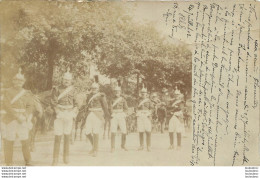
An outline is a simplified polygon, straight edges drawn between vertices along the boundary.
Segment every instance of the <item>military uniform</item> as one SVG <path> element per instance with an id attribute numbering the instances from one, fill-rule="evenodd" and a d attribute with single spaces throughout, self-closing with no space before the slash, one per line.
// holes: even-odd
<path id="1" fill-rule="evenodd" d="M 17 88 L 13 87 L 6 90 L 4 95 L 3 104 L 3 109 L 6 114 L 1 119 L 2 121 L 1 126 L 4 142 L 5 162 L 7 166 L 12 166 L 13 150 L 13 145 L 15 140 L 18 139 L 22 144 L 22 150 L 25 162 L 25 165 L 31 165 L 31 156 L 29 148 L 29 132 L 32 127 L 31 118 L 32 120 L 32 114 L 33 102 L 30 96 L 31 96 L 31 92 L 20 87 Z M 24 76 L 19 72 L 13 79 L 20 82 L 25 82 Z"/>
<path id="2" fill-rule="evenodd" d="M 145 98 L 140 100 L 137 106 L 137 115 L 136 113 L 137 119 L 137 129 L 139 133 L 139 137 L 140 145 L 139 151 L 143 149 L 144 141 L 144 132 L 146 132 L 146 137 L 147 151 L 150 151 L 151 143 L 151 139 L 152 121 L 153 104 L 152 102 L 149 98 Z"/>
<path id="3" fill-rule="evenodd" d="M 75 99 L 75 90 L 73 86 L 70 86 L 66 88 L 62 87 L 64 86 L 60 86 L 58 87 L 53 89 L 52 95 L 52 99 L 51 101 L 56 113 L 56 118 L 54 122 L 54 134 L 60 136 L 64 134 L 65 135 L 70 135 L 72 130 L 73 120 L 76 117 L 77 113 L 77 108 L 76 110 L 77 105 Z"/>
<path id="4" fill-rule="evenodd" d="M 159 120 L 161 129 L 161 133 L 165 132 L 164 131 L 164 127 L 166 119 L 167 113 L 166 107 L 165 103 L 163 103 L 161 102 L 158 106 L 157 112 L 158 120 Z"/>
<path id="5" fill-rule="evenodd" d="M 104 93 L 99 92 L 97 93 L 92 93 L 88 96 L 86 101 L 87 111 L 88 114 L 86 120 L 86 134 L 91 143 L 93 147 L 90 153 L 94 155 L 92 156 L 96 156 L 98 149 L 98 144 L 99 134 L 101 126 L 102 121 L 104 118 L 105 117 L 109 117 L 108 107 L 105 95 Z M 92 135 L 93 132 L 93 137 Z"/>
<path id="6" fill-rule="evenodd" d="M 115 137 L 117 130 L 118 126 L 119 127 L 122 133 L 121 148 L 125 150 L 126 150 L 125 146 L 127 129 L 126 128 L 126 113 L 128 108 L 126 100 L 121 95 L 120 97 L 116 97 L 112 100 L 111 107 L 111 114 L 112 112 L 111 118 L 112 116 L 111 123 L 111 142 L 111 146 L 112 152 L 115 148 Z"/>
<path id="7" fill-rule="evenodd" d="M 68 86 L 61 85 L 58 87 L 54 88 L 52 92 L 51 103 L 53 108 L 54 108 L 56 115 L 56 117 L 54 121 L 54 133 L 55 137 L 53 155 L 53 164 L 54 166 L 58 164 L 59 152 L 60 148 L 60 144 L 62 136 L 64 135 L 64 141 L 63 160 L 65 164 L 69 164 L 69 144 L 70 136 L 72 131 L 73 121 L 76 117 L 78 112 L 77 104 L 75 100 L 75 89 L 72 85 Z M 71 75 L 68 70 L 64 75 L 64 79 L 70 80 L 72 79 L 72 75 Z"/>
<path id="8" fill-rule="evenodd" d="M 169 149 L 173 149 L 174 147 L 174 135 L 172 134 L 176 133 L 177 137 L 177 142 L 178 150 L 181 146 L 181 138 L 185 131 L 184 126 L 184 122 L 183 113 L 184 103 L 183 96 L 181 93 L 177 92 L 175 95 L 176 98 L 171 105 L 171 112 L 172 116 L 169 122 L 169 130 L 170 145 Z"/>
<path id="9" fill-rule="evenodd" d="M 161 100 L 165 105 L 164 107 L 165 109 L 165 127 L 168 128 L 169 121 L 171 117 L 170 110 L 171 106 L 170 108 L 171 98 L 168 94 L 164 93 L 163 95 L 162 93 Z"/>
<path id="10" fill-rule="evenodd" d="M 32 115 L 33 103 L 30 92 L 24 89 L 18 90 L 14 88 L 9 88 L 5 93 L 5 97 L 3 101 L 3 106 L 6 113 L 5 117 L 3 119 L 4 128 L 5 133 L 3 133 L 3 138 L 10 141 L 14 141 L 17 137 L 18 140 L 27 140 L 29 135 L 29 131 L 32 127 L 31 122 Z"/>

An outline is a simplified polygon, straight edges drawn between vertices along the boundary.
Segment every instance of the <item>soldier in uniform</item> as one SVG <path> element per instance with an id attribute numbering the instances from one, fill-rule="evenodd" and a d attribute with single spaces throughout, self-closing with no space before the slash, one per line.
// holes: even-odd
<path id="1" fill-rule="evenodd" d="M 23 89 L 23 84 L 24 86 L 25 80 L 24 75 L 21 74 L 21 69 L 19 69 L 19 73 L 13 78 L 13 87 L 6 90 L 4 97 L 3 104 L 3 108 L 6 113 L 3 119 L 2 124 L 2 128 L 4 144 L 5 164 L 8 166 L 12 166 L 13 162 L 12 163 L 13 153 L 13 145 L 15 140 L 17 139 L 21 141 L 23 155 L 25 162 L 26 167 L 31 165 L 31 156 L 29 146 L 29 132 L 31 128 L 32 108 L 33 104 L 31 99 L 31 95 L 30 91 Z"/>
<path id="2" fill-rule="evenodd" d="M 127 103 L 124 97 L 122 95 L 121 97 L 121 92 L 120 81 L 118 81 L 118 86 L 115 87 L 115 96 L 113 100 L 112 98 L 112 103 L 110 104 L 111 110 L 111 128 L 111 152 L 114 152 L 115 148 L 115 138 L 118 126 L 120 129 L 122 134 L 121 141 L 121 148 L 126 151 L 127 151 L 126 146 L 125 148 L 126 139 L 126 135 L 127 131 L 126 126 L 126 113 L 128 108 Z"/>
<path id="3" fill-rule="evenodd" d="M 152 115 L 153 123 L 152 123 L 156 130 L 159 128 L 157 128 L 158 122 L 158 108 L 160 104 L 161 101 L 158 99 L 157 94 L 158 93 L 152 93 L 151 97 L 151 101 L 153 106 L 153 111 Z"/>
<path id="4" fill-rule="evenodd" d="M 181 147 L 181 141 L 182 135 L 184 132 L 184 120 L 183 116 L 184 100 L 183 96 L 177 88 L 176 87 L 175 94 L 175 99 L 173 102 L 171 106 L 171 112 L 172 116 L 169 122 L 169 131 L 170 145 L 169 150 L 174 149 L 174 133 L 176 133 L 177 137 L 177 149 L 179 150 Z"/>
<path id="5" fill-rule="evenodd" d="M 161 119 L 161 123 L 163 124 L 165 128 L 168 128 L 169 121 L 171 116 L 170 111 L 170 107 L 171 97 L 170 97 L 167 89 L 165 88 L 163 88 L 162 91 L 161 100 L 163 108 L 162 106 L 162 109 L 164 109 L 159 111 L 160 113 L 159 119 Z M 164 119 L 160 117 L 160 116 L 164 116 Z M 166 111 L 165 112 L 165 113 L 162 112 Z"/>
<path id="6" fill-rule="evenodd" d="M 61 85 L 56 88 L 53 89 L 52 94 L 51 102 L 52 106 L 53 107 L 56 114 L 56 117 L 54 121 L 54 131 L 55 137 L 53 155 L 53 161 L 52 165 L 54 166 L 58 164 L 59 155 L 61 138 L 64 134 L 64 137 L 63 162 L 66 164 L 70 163 L 69 162 L 69 150 L 70 136 L 72 131 L 73 121 L 76 117 L 78 112 L 78 107 L 75 98 L 75 89 L 72 84 L 72 75 L 68 70 L 63 76 L 63 80 Z"/>
<path id="7" fill-rule="evenodd" d="M 137 108 L 137 114 L 136 112 L 137 120 L 137 129 L 139 133 L 140 148 L 139 146 L 138 150 L 140 151 L 144 149 L 144 132 L 146 132 L 146 137 L 147 151 L 150 152 L 151 150 L 151 140 L 152 120 L 153 105 L 150 99 L 148 98 L 147 89 L 143 87 L 141 91 L 141 98 L 138 103 Z"/>
<path id="8" fill-rule="evenodd" d="M 91 88 L 91 92 L 88 96 L 86 102 L 87 111 L 86 126 L 86 135 L 92 145 L 92 149 L 89 153 L 89 154 L 95 157 L 97 156 L 99 137 L 99 135 L 101 127 L 102 120 L 103 120 L 105 116 L 106 118 L 110 117 L 110 115 L 108 109 L 108 105 L 107 103 L 105 94 L 100 92 L 99 89 L 99 85 L 96 80 L 92 85 Z"/>

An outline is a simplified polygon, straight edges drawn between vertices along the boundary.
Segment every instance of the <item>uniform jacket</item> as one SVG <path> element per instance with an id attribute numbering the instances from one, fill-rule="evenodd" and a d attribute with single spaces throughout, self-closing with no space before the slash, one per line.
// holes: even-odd
<path id="1" fill-rule="evenodd" d="M 3 117 L 3 121 L 7 124 L 16 119 L 15 113 L 14 109 L 21 109 L 25 110 L 25 114 L 29 115 L 30 114 L 32 113 L 34 105 L 33 101 L 32 94 L 29 90 L 26 90 L 22 89 L 25 91 L 23 95 L 12 104 L 11 103 L 11 102 L 15 96 L 20 93 L 21 90 L 18 90 L 14 88 L 10 88 L 6 90 L 4 94 L 3 105 L 3 109 L 5 110 L 6 114 L 4 118 Z"/>
<path id="2" fill-rule="evenodd" d="M 117 97 L 115 97 L 110 101 L 109 106 L 109 110 L 112 115 L 114 109 L 121 109 L 125 112 L 127 112 L 128 108 L 128 106 L 126 100 L 123 96 L 120 96 L 121 98 L 122 99 L 113 106 L 114 102 L 115 103 L 117 99 Z"/>
<path id="3" fill-rule="evenodd" d="M 139 100 L 136 107 L 137 110 L 153 110 L 154 109 L 152 101 L 148 98 L 144 100 L 148 100 L 147 101 L 140 105 L 140 103 L 145 99 L 139 99 Z"/>
<path id="4" fill-rule="evenodd" d="M 69 92 L 59 99 L 58 98 L 61 93 L 67 88 L 61 85 L 59 87 L 53 88 L 52 94 L 51 101 L 52 106 L 55 107 L 58 105 L 66 106 L 70 105 L 74 107 L 77 106 L 76 99 L 75 101 L 76 95 L 75 88 L 72 88 Z M 72 85 L 71 87 L 73 87 Z"/>
<path id="5" fill-rule="evenodd" d="M 104 113 L 105 119 L 106 119 L 110 118 L 110 114 L 108 109 L 108 105 L 105 94 L 100 92 L 91 100 L 91 99 L 95 94 L 92 93 L 88 95 L 87 99 L 86 100 L 86 105 L 87 113 L 91 112 L 88 110 L 92 109 L 95 109 L 102 108 L 102 109 Z"/>

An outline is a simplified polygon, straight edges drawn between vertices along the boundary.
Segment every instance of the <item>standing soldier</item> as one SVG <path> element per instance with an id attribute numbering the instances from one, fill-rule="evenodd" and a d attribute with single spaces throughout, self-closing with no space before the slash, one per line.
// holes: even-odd
<path id="1" fill-rule="evenodd" d="M 95 76 L 95 82 L 92 84 L 91 89 L 92 90 L 86 101 L 87 112 L 86 125 L 86 135 L 92 145 L 92 149 L 89 154 L 95 157 L 97 156 L 98 146 L 99 136 L 102 120 L 105 117 L 109 119 L 110 115 L 108 111 L 108 107 L 105 94 L 99 91 L 98 76 Z"/>
<path id="2" fill-rule="evenodd" d="M 151 139 L 152 121 L 152 108 L 153 108 L 151 100 L 148 97 L 147 93 L 147 89 L 143 87 L 141 91 L 141 98 L 138 104 L 137 109 L 137 115 L 136 113 L 137 119 L 137 129 L 139 133 L 140 148 L 139 146 L 138 150 L 140 151 L 144 149 L 144 132 L 146 132 L 146 137 L 147 151 L 150 152 L 151 150 Z"/>
<path id="3" fill-rule="evenodd" d="M 66 164 L 70 163 L 69 162 L 69 150 L 70 136 L 72 131 L 73 121 L 73 120 L 76 116 L 78 112 L 78 108 L 76 104 L 75 95 L 75 89 L 73 85 L 72 84 L 72 74 L 68 71 L 64 74 L 62 84 L 58 87 L 53 89 L 51 102 L 56 114 L 56 118 L 54 122 L 54 131 L 55 137 L 53 155 L 53 161 L 52 165 L 54 166 L 58 164 L 59 155 L 61 138 L 64 134 L 64 137 L 63 162 Z"/>
<path id="4" fill-rule="evenodd" d="M 126 113 L 128 108 L 126 100 L 121 95 L 121 88 L 120 81 L 118 81 L 118 86 L 115 87 L 115 97 L 112 101 L 111 106 L 112 119 L 111 120 L 111 152 L 114 152 L 115 148 L 115 138 L 118 126 L 119 126 L 120 130 L 122 134 L 121 143 L 121 148 L 126 151 L 128 150 L 125 148 L 126 138 L 127 129 L 126 128 Z"/>
<path id="5" fill-rule="evenodd" d="M 16 138 L 21 141 L 23 155 L 25 162 L 26 167 L 31 165 L 31 156 L 29 148 L 29 132 L 31 128 L 32 108 L 32 101 L 30 97 L 31 93 L 23 88 L 25 81 L 24 75 L 21 74 L 21 69 L 19 69 L 19 73 L 13 78 L 13 87 L 5 91 L 5 97 L 3 101 L 3 107 L 6 113 L 2 123 L 4 144 L 5 162 L 7 166 L 12 166 L 13 152 L 13 145 Z"/>
<path id="6" fill-rule="evenodd" d="M 152 93 L 151 97 L 151 101 L 153 106 L 153 111 L 152 115 L 153 123 L 152 123 L 156 130 L 156 132 L 158 128 L 157 124 L 158 126 L 158 108 L 160 104 L 161 101 L 157 98 L 157 94 L 156 93 Z"/>
<path id="7" fill-rule="evenodd" d="M 170 105 L 171 97 L 170 97 L 167 89 L 165 88 L 163 88 L 162 91 L 161 101 L 164 107 L 163 108 L 162 112 L 160 111 L 162 110 L 159 111 L 161 115 L 158 117 L 163 116 L 164 116 L 164 119 L 160 118 L 158 119 L 161 119 L 162 122 L 160 123 L 164 124 L 164 127 L 167 128 L 168 128 L 169 121 L 171 116 L 170 111 Z M 164 112 L 163 110 L 165 109 L 165 113 L 163 113 Z"/>
<path id="8" fill-rule="evenodd" d="M 174 149 L 174 133 L 176 133 L 177 137 L 177 149 L 179 150 L 181 147 L 181 141 L 182 133 L 184 133 L 184 120 L 183 116 L 184 100 L 183 96 L 177 88 L 176 87 L 175 94 L 175 100 L 174 100 L 172 105 L 171 106 L 171 112 L 172 116 L 169 122 L 169 131 L 170 145 L 169 150 Z"/>

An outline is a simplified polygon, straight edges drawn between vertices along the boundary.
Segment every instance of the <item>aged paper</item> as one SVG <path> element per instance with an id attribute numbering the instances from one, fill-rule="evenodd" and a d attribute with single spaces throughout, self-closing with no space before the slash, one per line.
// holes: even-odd
<path id="1" fill-rule="evenodd" d="M 197 2 L 195 3 L 185 3 L 181 4 L 177 3 L 165 14 L 166 20 L 172 31 L 171 36 L 186 40 L 193 46 L 193 91 L 192 97 L 193 109 L 192 154 L 191 165 L 259 165 L 259 145 L 258 141 L 259 127 L 259 20 L 259 4 L 255 3 L 244 2 L 206 3 Z"/>
<path id="2" fill-rule="evenodd" d="M 90 2 L 34 1 L 30 2 L 14 1 L 1 1 L 0 6 L 1 24 L 1 96 L 5 96 L 1 105 L 1 116 L 1 126 L 2 140 L 0 158 L 0 165 L 73 166 L 248 166 L 259 165 L 259 138 L 260 133 L 259 110 L 259 36 L 259 3 L 252 1 L 154 2 Z M 27 109 L 24 103 L 31 99 L 36 100 L 33 126 L 28 129 L 29 136 L 25 139 L 20 139 L 20 127 L 7 124 L 14 123 L 17 119 L 10 119 L 17 106 L 8 105 L 12 100 L 14 80 L 26 82 L 24 86 L 29 97 L 21 101 L 20 109 Z M 69 87 L 63 90 L 64 80 L 70 80 L 75 87 Z M 114 96 L 119 89 L 125 101 Z M 100 95 L 93 94 L 95 89 L 100 89 Z M 15 138 L 6 136 L 14 131 Z M 68 98 L 59 102 L 64 96 Z M 29 157 L 26 148 L 30 149 Z M 114 108 L 120 102 L 124 103 Z M 67 123 L 64 118 L 71 121 Z M 102 110 L 103 114 L 97 113 Z M 60 113 L 58 107 L 62 108 Z"/>

